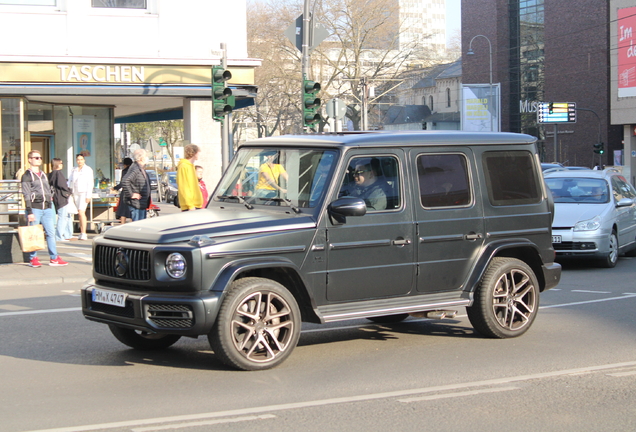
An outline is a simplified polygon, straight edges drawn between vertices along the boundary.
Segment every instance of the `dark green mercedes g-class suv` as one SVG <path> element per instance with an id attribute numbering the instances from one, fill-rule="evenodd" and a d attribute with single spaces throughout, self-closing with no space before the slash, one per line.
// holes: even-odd
<path id="1" fill-rule="evenodd" d="M 391 323 L 413 316 L 437 318 L 454 315 L 456 309 L 465 307 L 473 327 L 485 337 L 504 338 L 519 336 L 529 329 L 539 311 L 539 293 L 557 285 L 561 276 L 551 241 L 552 202 L 542 177 L 534 136 L 506 133 L 428 132 L 330 134 L 271 137 L 242 145 L 204 209 L 140 221 L 111 228 L 93 242 L 93 277 L 81 291 L 84 317 L 107 325 L 118 340 L 135 349 L 165 349 L 182 337 L 207 336 L 216 356 L 231 367 L 247 370 L 270 369 L 285 360 L 296 346 L 303 322 L 320 323 L 363 318 Z"/>

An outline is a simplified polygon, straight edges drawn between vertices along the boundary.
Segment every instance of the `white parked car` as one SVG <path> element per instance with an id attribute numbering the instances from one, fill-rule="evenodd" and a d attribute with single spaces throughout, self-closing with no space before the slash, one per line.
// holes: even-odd
<path id="1" fill-rule="evenodd" d="M 552 230 L 553 245 L 557 255 L 562 257 L 591 258 L 597 259 L 601 266 L 610 268 L 615 266 L 620 252 L 632 256 L 636 255 L 636 191 L 616 169 L 601 170 L 555 171 L 544 174 L 545 180 L 553 195 L 555 208 Z"/>

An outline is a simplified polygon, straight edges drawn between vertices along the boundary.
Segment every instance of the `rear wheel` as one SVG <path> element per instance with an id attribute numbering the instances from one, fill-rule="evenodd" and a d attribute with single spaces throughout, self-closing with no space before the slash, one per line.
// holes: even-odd
<path id="1" fill-rule="evenodd" d="M 155 334 L 143 332 L 135 330 L 124 328 L 114 325 L 109 325 L 110 330 L 115 337 L 124 344 L 132 348 L 140 350 L 156 350 L 168 348 L 178 341 L 182 337 L 178 335 Z"/>
<path id="2" fill-rule="evenodd" d="M 249 277 L 235 281 L 221 307 L 215 324 L 208 338 L 215 355 L 228 366 L 244 370 L 260 370 L 272 368 L 284 361 L 291 353 L 299 340 L 301 325 L 301 315 L 295 299 L 286 288 L 274 281 L 262 278 Z"/>
<path id="3" fill-rule="evenodd" d="M 497 257 L 493 259 L 486 271 L 475 293 L 473 305 L 466 308 L 469 319 L 474 328 L 481 334 L 487 337 L 498 338 L 508 338 L 520 336 L 528 330 L 536 317 L 539 305 L 539 287 L 535 274 L 529 266 L 518 259 Z"/>

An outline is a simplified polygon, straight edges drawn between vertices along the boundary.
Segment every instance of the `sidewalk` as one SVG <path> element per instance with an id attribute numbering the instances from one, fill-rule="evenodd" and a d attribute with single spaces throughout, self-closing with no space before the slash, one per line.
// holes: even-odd
<path id="1" fill-rule="evenodd" d="M 56 284 L 63 283 L 81 283 L 92 277 L 92 239 L 98 234 L 88 233 L 89 240 L 85 241 L 77 240 L 57 243 L 58 254 L 70 264 L 66 266 L 56 267 L 49 266 L 49 256 L 46 250 L 38 251 L 38 256 L 42 264 L 41 268 L 31 268 L 28 263 L 16 263 L 0 264 L 0 287 L 24 285 Z"/>
<path id="2" fill-rule="evenodd" d="M 46 250 L 38 251 L 38 256 L 42 264 L 41 268 L 31 268 L 28 263 L 20 263 L 0 264 L 0 287 L 24 285 L 34 285 L 68 283 L 81 283 L 92 277 L 92 239 L 98 235 L 88 231 L 88 241 L 82 241 L 77 240 L 66 242 L 57 242 L 58 253 L 69 265 L 61 267 L 49 267 L 49 256 Z M 179 209 L 172 204 L 155 202 L 161 208 L 160 215 L 179 213 Z"/>

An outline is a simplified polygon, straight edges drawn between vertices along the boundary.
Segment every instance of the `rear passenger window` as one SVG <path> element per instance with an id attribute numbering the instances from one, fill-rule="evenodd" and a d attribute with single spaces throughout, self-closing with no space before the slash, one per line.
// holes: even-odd
<path id="1" fill-rule="evenodd" d="M 537 173 L 533 163 L 534 159 L 530 152 L 522 151 L 495 151 L 483 153 L 483 160 L 484 171 L 490 202 L 494 206 L 533 204 L 541 201 L 541 190 Z"/>
<path id="2" fill-rule="evenodd" d="M 471 201 L 467 163 L 465 156 L 460 154 L 431 154 L 418 156 L 417 161 L 419 188 L 422 206 L 429 208 L 463 206 L 468 205 Z"/>

